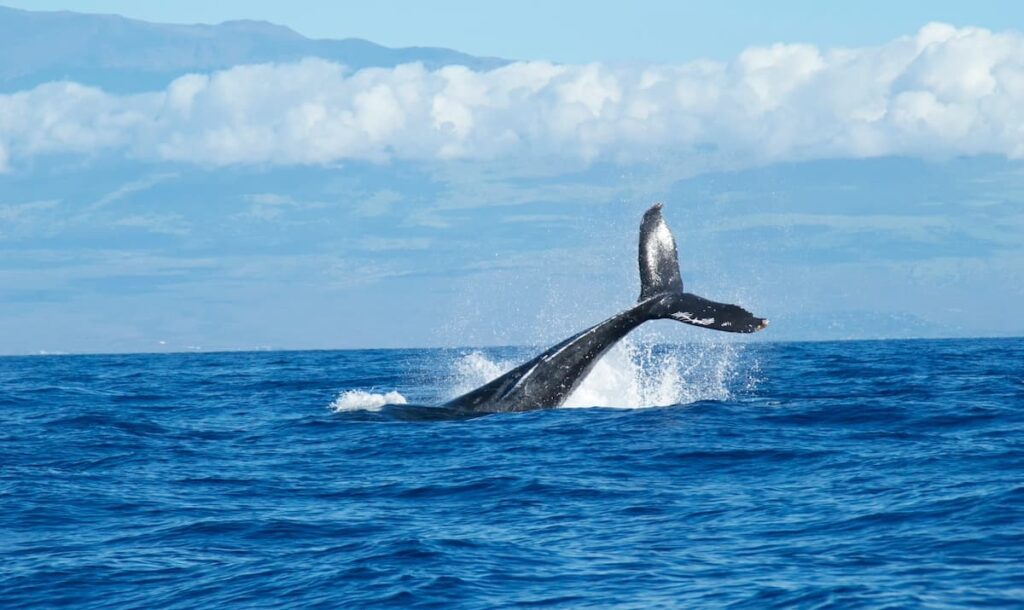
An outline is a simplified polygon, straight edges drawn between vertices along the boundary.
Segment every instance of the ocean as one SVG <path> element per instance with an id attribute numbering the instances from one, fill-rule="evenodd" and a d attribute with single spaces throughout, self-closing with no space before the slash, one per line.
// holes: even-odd
<path id="1" fill-rule="evenodd" d="M 622 345 L 604 360 L 564 408 L 463 419 L 435 418 L 427 408 L 493 377 L 534 351 L 523 348 L 216 353 L 0 357 L 0 608 L 103 608 L 967 608 L 1024 608 L 1024 339 Z"/>

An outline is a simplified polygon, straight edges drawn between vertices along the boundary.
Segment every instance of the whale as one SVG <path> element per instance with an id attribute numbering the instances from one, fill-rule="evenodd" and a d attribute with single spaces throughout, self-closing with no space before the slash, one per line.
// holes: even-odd
<path id="1" fill-rule="evenodd" d="M 455 398 L 441 406 L 452 413 L 475 414 L 506 412 L 519 412 L 559 407 L 589 374 L 599 359 L 630 332 L 645 322 L 664 319 L 713 330 L 736 333 L 752 333 L 765 329 L 769 320 L 755 316 L 741 306 L 712 301 L 692 293 L 685 292 L 679 266 L 675 239 L 662 214 L 662 204 L 656 203 L 644 213 L 639 232 L 638 263 L 641 288 L 639 298 L 635 305 L 554 345 L 530 360 L 482 386 Z"/>

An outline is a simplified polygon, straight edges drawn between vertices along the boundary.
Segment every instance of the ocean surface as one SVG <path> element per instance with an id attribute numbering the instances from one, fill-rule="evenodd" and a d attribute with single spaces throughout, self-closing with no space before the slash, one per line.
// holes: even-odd
<path id="1" fill-rule="evenodd" d="M 532 350 L 402 350 L 0 357 L 0 607 L 149 608 L 658 608 L 1024 608 L 1024 339 L 789 343 L 700 343 L 675 346 L 624 344 L 601 363 L 565 408 L 458 420 L 433 418 L 410 404 L 435 404 L 496 375 Z"/>

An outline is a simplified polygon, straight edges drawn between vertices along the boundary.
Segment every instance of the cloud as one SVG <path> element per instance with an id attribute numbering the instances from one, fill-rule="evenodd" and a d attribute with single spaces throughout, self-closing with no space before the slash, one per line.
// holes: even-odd
<path id="1" fill-rule="evenodd" d="M 431 247 L 432 240 L 425 238 L 389 238 L 371 237 L 359 240 L 359 245 L 361 249 L 373 252 L 379 252 L 397 250 L 425 250 Z"/>
<path id="2" fill-rule="evenodd" d="M 395 205 L 400 203 L 405 199 L 400 193 L 391 189 L 383 189 L 375 192 L 364 199 L 356 207 L 356 211 L 360 216 L 369 217 L 375 217 L 384 215 L 390 212 Z"/>
<path id="3" fill-rule="evenodd" d="M 0 240 L 30 234 L 41 225 L 51 228 L 54 217 L 59 216 L 55 212 L 60 203 L 58 200 L 43 200 L 24 203 L 12 204 L 0 203 Z"/>
<path id="4" fill-rule="evenodd" d="M 257 194 L 246 195 L 246 199 L 253 203 L 258 205 L 275 206 L 294 206 L 298 203 L 292 196 L 273 193 L 257 193 Z"/>
<path id="5" fill-rule="evenodd" d="M 112 223 L 116 226 L 138 229 L 153 233 L 181 237 L 189 235 L 191 231 L 191 225 L 181 216 L 177 214 L 138 214 L 124 217 Z"/>
<path id="6" fill-rule="evenodd" d="M 501 219 L 501 223 L 512 224 L 539 224 L 554 225 L 569 224 L 578 219 L 570 215 L 548 214 L 520 214 L 506 216 Z"/>
<path id="7" fill-rule="evenodd" d="M 120 96 L 73 83 L 59 82 L 0 97 L 0 169 L 36 156 L 52 154 L 118 154 L 136 158 L 217 166 L 241 164 L 330 164 L 352 160 L 547 160 L 578 165 L 600 161 L 622 163 L 652 162 L 665 157 L 674 163 L 721 167 L 824 158 L 858 158 L 889 155 L 932 157 L 985 154 L 1024 158 L 1024 35 L 931 23 L 916 33 L 877 47 L 823 50 L 811 45 L 783 44 L 748 49 L 730 62 L 697 61 L 676 65 L 559 65 L 543 62 L 516 63 L 485 72 L 452 65 L 431 72 L 418 64 L 350 72 L 340 65 L 312 58 L 296 63 L 240 66 L 211 74 L 182 76 L 160 92 Z"/>
<path id="8" fill-rule="evenodd" d="M 274 193 L 257 193 L 244 196 L 246 200 L 251 204 L 250 208 L 237 217 L 266 221 L 279 220 L 284 214 L 286 209 L 304 210 L 309 209 L 320 209 L 328 206 L 323 202 L 314 202 L 300 201 L 289 195 Z"/>
<path id="9" fill-rule="evenodd" d="M 94 202 L 88 207 L 90 211 L 94 211 L 104 207 L 137 193 L 145 191 L 160 183 L 177 176 L 175 173 L 158 173 L 128 182 L 122 185 L 113 191 L 106 194 Z"/>
<path id="10" fill-rule="evenodd" d="M 781 213 L 773 214 L 749 214 L 716 220 L 711 228 L 718 231 L 738 231 L 761 228 L 786 229 L 797 227 L 809 227 L 848 232 L 866 232 L 876 235 L 886 232 L 896 233 L 906 238 L 918 241 L 935 241 L 939 234 L 951 232 L 955 227 L 955 223 L 946 216 L 857 214 L 842 215 L 836 214 Z"/>
<path id="11" fill-rule="evenodd" d="M 44 201 L 35 201 L 26 203 L 14 204 L 0 204 L 0 221 L 7 223 L 13 223 L 25 220 L 36 212 L 43 210 L 49 210 L 57 206 L 59 202 L 55 200 L 46 200 Z"/>

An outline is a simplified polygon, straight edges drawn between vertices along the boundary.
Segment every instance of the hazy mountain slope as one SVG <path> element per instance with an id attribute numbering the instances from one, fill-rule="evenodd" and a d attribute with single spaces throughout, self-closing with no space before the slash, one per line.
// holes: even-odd
<path id="1" fill-rule="evenodd" d="M 324 40 L 309 39 L 286 27 L 259 21 L 231 21 L 216 25 L 185 25 L 152 23 L 111 15 L 84 14 L 71 12 L 36 12 L 0 7 L 0 91 L 7 92 L 28 88 L 47 81 L 66 79 L 103 87 L 111 91 L 128 92 L 162 87 L 170 80 L 185 73 L 220 69 L 239 64 L 287 61 L 313 56 L 343 63 L 353 68 L 389 66 L 418 61 L 432 67 L 450 64 L 460 64 L 479 69 L 500 66 L 506 60 L 475 57 L 447 49 L 421 47 L 387 48 L 362 39 Z"/>

